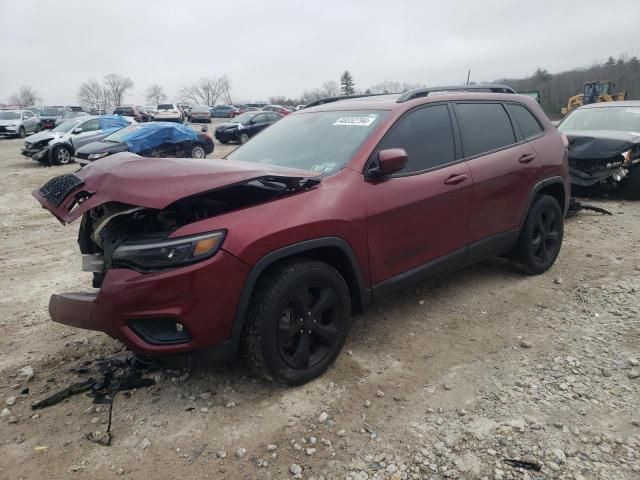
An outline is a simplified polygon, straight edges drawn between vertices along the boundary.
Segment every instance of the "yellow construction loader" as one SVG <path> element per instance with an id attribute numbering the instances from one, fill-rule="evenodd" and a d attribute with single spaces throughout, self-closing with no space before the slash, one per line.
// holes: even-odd
<path id="1" fill-rule="evenodd" d="M 561 113 L 564 115 L 576 108 L 586 104 L 593 103 L 617 101 L 622 101 L 626 99 L 627 92 L 620 92 L 615 94 L 611 93 L 615 86 L 613 82 L 607 81 L 593 81 L 585 83 L 583 93 L 573 96 L 569 98 L 567 106 L 561 109 Z"/>

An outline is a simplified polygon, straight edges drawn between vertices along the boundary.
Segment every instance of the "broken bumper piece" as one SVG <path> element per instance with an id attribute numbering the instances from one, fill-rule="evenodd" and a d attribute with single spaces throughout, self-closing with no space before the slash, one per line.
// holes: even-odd
<path id="1" fill-rule="evenodd" d="M 40 149 L 23 149 L 21 153 L 24 156 L 40 162 L 49 162 L 49 152 L 50 150 L 48 146 Z"/>
<path id="2" fill-rule="evenodd" d="M 141 273 L 126 269 L 108 269 L 101 287 L 97 293 L 68 293 L 51 295 L 49 311 L 53 321 L 75 327 L 103 332 L 119 340 L 137 354 L 147 356 L 158 356 L 195 351 L 215 346 L 229 337 L 241 291 L 236 285 L 243 285 L 248 271 L 246 265 L 224 251 L 219 251 L 213 258 L 199 263 L 171 270 L 152 273 Z M 217 301 L 210 301 L 213 295 Z"/>

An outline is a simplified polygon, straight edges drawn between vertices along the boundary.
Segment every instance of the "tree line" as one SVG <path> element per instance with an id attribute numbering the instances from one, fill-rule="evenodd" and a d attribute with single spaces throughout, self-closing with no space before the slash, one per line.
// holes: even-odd
<path id="1" fill-rule="evenodd" d="M 542 68 L 538 68 L 531 76 L 523 78 L 506 78 L 494 81 L 511 86 L 517 91 L 539 91 L 541 104 L 545 112 L 551 116 L 559 116 L 561 108 L 566 106 L 568 99 L 572 96 L 583 92 L 584 83 L 591 81 L 611 81 L 615 83 L 614 93 L 626 90 L 628 99 L 640 99 L 640 60 L 635 56 L 628 56 L 622 55 L 617 58 L 609 57 L 605 62 L 594 62 L 590 67 L 578 68 L 553 74 Z"/>

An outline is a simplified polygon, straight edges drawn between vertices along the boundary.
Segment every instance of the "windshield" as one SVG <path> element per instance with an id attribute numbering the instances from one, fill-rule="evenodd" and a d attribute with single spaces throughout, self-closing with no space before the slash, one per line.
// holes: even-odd
<path id="1" fill-rule="evenodd" d="M 103 141 L 117 143 L 124 142 L 126 137 L 133 132 L 142 128 L 144 128 L 144 124 L 134 124 L 123 128 L 109 135 L 103 139 Z"/>
<path id="2" fill-rule="evenodd" d="M 383 111 L 344 111 L 316 112 L 292 115 L 277 122 L 250 141 L 230 154 L 227 159 L 259 163 L 321 172 L 325 174 L 334 173 L 341 169 L 366 139 L 379 125 L 389 112 Z"/>
<path id="3" fill-rule="evenodd" d="M 157 110 L 170 110 L 175 109 L 174 105 L 172 104 L 160 104 L 157 106 Z"/>
<path id="4" fill-rule="evenodd" d="M 14 120 L 22 118 L 19 112 L 4 111 L 4 112 L 0 111 L 0 119 L 5 120 Z"/>
<path id="5" fill-rule="evenodd" d="M 632 107 L 613 106 L 609 107 L 599 107 L 574 110 L 557 128 L 561 131 L 609 130 L 620 131 L 627 131 L 640 132 L 640 107 Z"/>
<path id="6" fill-rule="evenodd" d="M 236 124 L 244 123 L 248 123 L 251 119 L 255 117 L 257 115 L 254 113 L 245 113 L 238 116 L 237 116 L 230 120 L 231 123 L 238 123 Z"/>
<path id="7" fill-rule="evenodd" d="M 61 116 L 62 114 L 62 110 L 57 108 L 47 108 L 43 109 L 42 114 L 44 116 Z"/>
<path id="8" fill-rule="evenodd" d="M 76 119 L 74 120 L 69 120 L 64 122 L 51 130 L 53 132 L 60 132 L 65 133 L 70 131 L 82 122 L 84 120 Z"/>

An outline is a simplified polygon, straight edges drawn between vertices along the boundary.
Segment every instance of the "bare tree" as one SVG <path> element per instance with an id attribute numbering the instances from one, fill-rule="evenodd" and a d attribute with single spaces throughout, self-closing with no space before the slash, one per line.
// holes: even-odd
<path id="1" fill-rule="evenodd" d="M 109 102 L 109 93 L 104 86 L 94 79 L 90 79 L 79 86 L 77 97 L 79 102 L 82 106 L 90 107 L 91 108 L 106 109 Z"/>
<path id="2" fill-rule="evenodd" d="M 145 97 L 147 102 L 150 104 L 155 105 L 159 104 L 167 98 L 162 87 L 158 84 L 152 84 L 147 90 Z"/>
<path id="3" fill-rule="evenodd" d="M 20 106 L 20 99 L 18 95 L 19 94 L 12 94 L 9 99 L 9 105 L 13 105 L 12 106 L 16 105 Z"/>
<path id="4" fill-rule="evenodd" d="M 20 106 L 24 107 L 28 106 L 32 106 L 39 102 L 41 99 L 37 93 L 32 87 L 28 86 L 22 86 L 19 91 L 18 95 L 20 102 Z"/>
<path id="5" fill-rule="evenodd" d="M 324 82 L 321 89 L 323 94 L 328 97 L 338 96 L 340 93 L 340 86 L 338 82 L 334 80 L 330 80 Z"/>
<path id="6" fill-rule="evenodd" d="M 226 104 L 233 104 L 231 97 L 231 84 L 229 79 L 226 74 L 218 78 L 219 87 L 221 96 L 223 100 Z"/>
<path id="7" fill-rule="evenodd" d="M 218 78 L 209 78 L 203 77 L 193 84 L 182 88 L 181 91 L 181 96 L 183 100 L 197 104 L 208 105 L 214 105 L 222 94 L 221 86 Z"/>
<path id="8" fill-rule="evenodd" d="M 133 83 L 130 78 L 121 76 L 116 74 L 109 74 L 104 77 L 104 87 L 108 94 L 113 106 L 117 106 L 122 105 L 126 92 L 133 87 Z"/>

